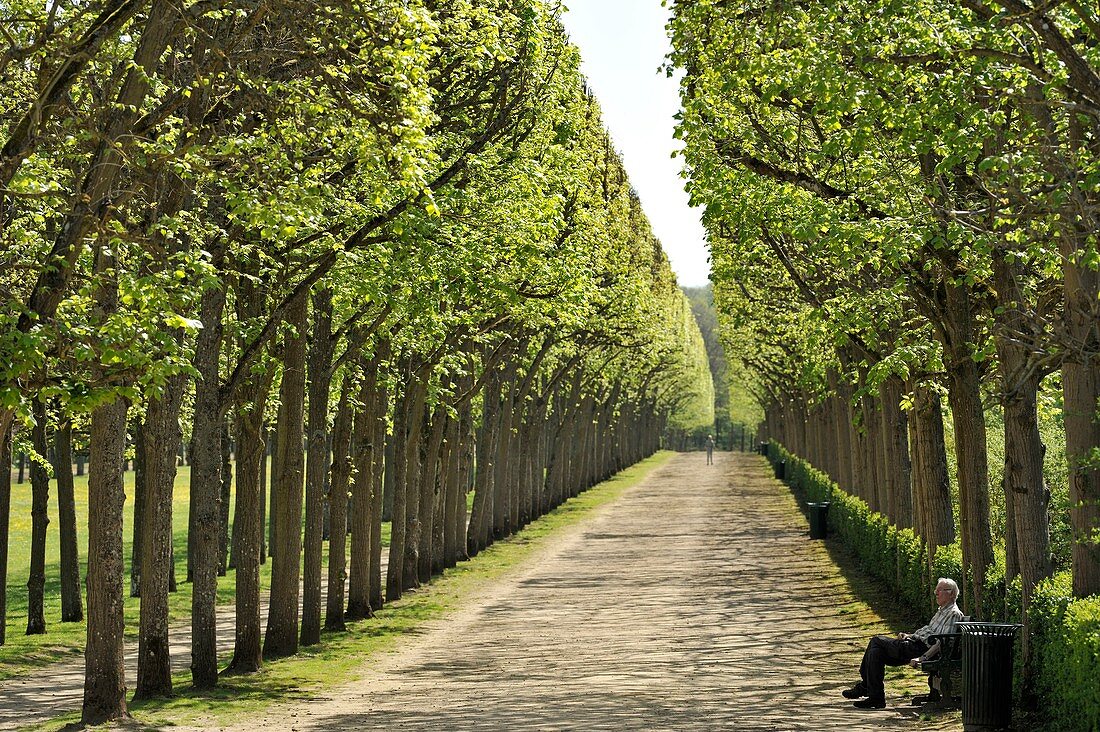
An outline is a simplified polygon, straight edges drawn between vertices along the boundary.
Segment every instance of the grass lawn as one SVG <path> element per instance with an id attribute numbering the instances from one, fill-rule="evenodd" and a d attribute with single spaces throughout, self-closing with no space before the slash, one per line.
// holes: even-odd
<path id="1" fill-rule="evenodd" d="M 662 452 L 606 481 L 532 523 L 513 537 L 499 542 L 417 591 L 406 593 L 401 600 L 387 605 L 375 618 L 350 624 L 346 633 L 323 633 L 321 643 L 294 656 L 266 663 L 261 673 L 223 678 L 218 689 L 209 693 L 192 690 L 188 672 L 175 675 L 176 697 L 166 700 L 151 700 L 130 704 L 130 710 L 140 725 L 159 728 L 181 725 L 216 726 L 247 718 L 278 701 L 309 698 L 329 687 L 350 681 L 365 661 L 395 646 L 406 635 L 415 633 L 428 621 L 439 618 L 531 556 L 549 535 L 578 522 L 597 508 L 612 501 L 670 459 L 675 453 Z M 78 720 L 79 711 L 40 727 L 53 730 Z"/>
<path id="2" fill-rule="evenodd" d="M 5 645 L 0 646 L 0 680 L 27 673 L 50 662 L 82 656 L 86 638 L 86 623 L 61 623 L 60 618 L 60 583 L 59 532 L 56 486 L 51 480 L 46 556 L 45 610 L 47 634 L 26 637 L 27 609 L 27 582 L 29 571 L 31 524 L 31 492 L 29 480 L 16 486 L 13 479 L 7 591 L 7 636 Z M 178 469 L 173 496 L 173 541 L 178 592 L 170 594 L 170 624 L 189 624 L 192 587 L 186 581 L 186 546 L 189 498 L 190 468 L 184 465 Z M 82 589 L 86 571 L 87 547 L 87 475 L 75 478 L 78 543 L 81 554 L 81 577 Z M 126 474 L 127 501 L 124 513 L 124 554 L 126 569 L 126 589 L 128 594 L 133 524 L 133 472 Z M 140 599 L 128 598 L 126 604 L 126 636 L 137 638 Z M 234 596 L 234 573 L 231 569 L 226 576 L 219 578 L 218 605 L 231 604 Z M 269 589 L 270 561 L 261 566 L 261 590 Z M 389 545 L 389 524 L 383 525 L 383 544 Z"/>

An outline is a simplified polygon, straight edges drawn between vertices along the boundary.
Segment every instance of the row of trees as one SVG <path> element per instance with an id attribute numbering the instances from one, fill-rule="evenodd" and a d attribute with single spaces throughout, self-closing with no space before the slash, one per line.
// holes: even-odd
<path id="1" fill-rule="evenodd" d="M 44 456 L 46 430 L 87 432 L 89 450 L 86 680 L 83 719 L 94 724 L 126 714 L 122 656 L 124 452 L 130 432 L 139 462 L 132 582 L 141 599 L 137 697 L 170 694 L 167 598 L 172 581 L 172 493 L 178 447 L 187 440 L 191 465 L 187 566 L 192 588 L 192 679 L 197 688 L 216 685 L 215 605 L 218 571 L 235 568 L 236 636 L 229 673 L 247 673 L 320 637 L 324 502 L 330 515 L 326 627 L 337 630 L 512 531 L 569 496 L 654 451 L 664 429 L 691 430 L 713 421 L 711 385 L 702 338 L 579 75 L 577 54 L 560 27 L 555 3 L 380 0 L 272 3 L 107 0 L 87 3 L 4 3 L 0 115 L 3 264 L 0 270 L 0 465 L 10 465 L 12 447 Z M 269 548 L 273 572 L 267 628 L 261 634 L 259 568 Z M 267 427 L 275 424 L 270 506 L 260 485 Z M 390 557 L 382 579 L 382 501 L 392 495 Z M 35 489 L 34 541 L 44 534 L 46 488 Z M 11 490 L 6 469 L 0 479 L 0 509 Z M 0 545 L 6 547 L 9 517 L 0 510 Z"/>
<path id="2" fill-rule="evenodd" d="M 1050 540 L 1052 487 L 1044 478 L 1045 445 L 1040 427 L 1040 400 L 1064 433 L 1052 445 L 1068 474 L 1069 561 L 1076 596 L 1100 594 L 1100 312 L 1097 239 L 1100 192 L 1100 18 L 1094 5 L 1072 2 L 1034 3 L 1023 0 L 890 3 L 835 0 L 808 7 L 787 3 L 675 2 L 673 63 L 684 69 L 682 125 L 692 196 L 703 205 L 713 249 L 715 290 L 728 354 L 766 412 L 766 431 L 823 469 L 899 526 L 913 527 L 934 551 L 960 537 L 969 611 L 984 619 L 994 611 L 986 595 L 987 573 L 995 558 L 990 495 L 1003 499 L 1004 572 L 1021 580 L 1025 619 L 1033 587 L 1056 569 Z M 1003 466 L 991 466 L 988 424 L 1003 425 Z M 949 466 L 942 401 L 946 397 L 955 463 Z M 1003 483 L 991 486 L 991 474 L 1001 472 Z"/>

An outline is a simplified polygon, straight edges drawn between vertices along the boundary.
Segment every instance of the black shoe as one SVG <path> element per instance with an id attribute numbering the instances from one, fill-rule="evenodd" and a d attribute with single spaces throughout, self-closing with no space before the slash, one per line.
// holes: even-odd
<path id="1" fill-rule="evenodd" d="M 858 699 L 868 695 L 866 688 L 862 683 L 857 683 L 852 687 L 841 692 L 843 697 L 849 699 Z"/>
<path id="2" fill-rule="evenodd" d="M 933 690 L 931 693 L 914 696 L 911 703 L 916 706 L 922 705 L 930 703 L 935 703 L 941 701 L 941 693 Z"/>
<path id="3" fill-rule="evenodd" d="M 885 698 L 877 698 L 870 697 L 853 702 L 853 707 L 860 709 L 881 709 L 886 707 Z"/>

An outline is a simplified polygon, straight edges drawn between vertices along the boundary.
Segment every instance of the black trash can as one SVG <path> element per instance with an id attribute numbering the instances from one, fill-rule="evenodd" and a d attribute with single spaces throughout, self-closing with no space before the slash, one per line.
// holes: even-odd
<path id="1" fill-rule="evenodd" d="M 810 502 L 807 504 L 809 511 L 810 539 L 825 539 L 828 531 L 827 522 L 827 514 L 830 502 Z"/>
<path id="2" fill-rule="evenodd" d="M 768 442 L 760 442 L 757 447 L 757 450 L 760 455 L 766 456 L 768 451 Z"/>
<path id="3" fill-rule="evenodd" d="M 1011 723 L 1012 702 L 1014 639 L 1021 625 L 978 622 L 961 622 L 956 625 L 962 633 L 962 713 L 965 732 L 988 732 L 1008 729 Z"/>

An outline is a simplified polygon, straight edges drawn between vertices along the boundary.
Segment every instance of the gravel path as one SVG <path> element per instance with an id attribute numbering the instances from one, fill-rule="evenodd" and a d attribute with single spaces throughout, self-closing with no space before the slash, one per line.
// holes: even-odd
<path id="1" fill-rule="evenodd" d="M 537 557 L 394 653 L 365 665 L 361 678 L 309 702 L 279 706 L 235 729 L 416 730 L 778 730 L 961 729 L 956 716 L 923 720 L 900 694 L 901 689 L 919 690 L 923 682 L 915 673 L 901 681 L 888 681 L 888 709 L 860 712 L 839 696 L 839 690 L 853 681 L 868 631 L 868 610 L 851 613 L 852 591 L 820 542 L 811 542 L 793 499 L 758 456 L 722 453 L 710 468 L 699 453 L 678 456 L 622 497 L 578 525 L 550 539 Z"/>

